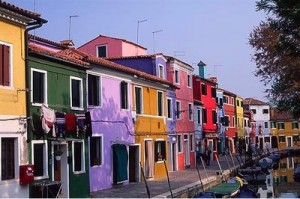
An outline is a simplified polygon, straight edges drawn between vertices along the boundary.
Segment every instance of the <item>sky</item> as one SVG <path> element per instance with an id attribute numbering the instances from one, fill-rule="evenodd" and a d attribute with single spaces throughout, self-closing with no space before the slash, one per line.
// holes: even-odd
<path id="1" fill-rule="evenodd" d="M 256 66 L 251 56 L 254 52 L 248 41 L 251 31 L 262 21 L 266 19 L 265 13 L 256 11 L 255 0 L 5 0 L 8 2 L 25 9 L 39 13 L 48 23 L 29 33 L 57 42 L 71 38 L 77 48 L 100 35 L 115 37 L 127 40 L 138 44 L 148 49 L 148 54 L 161 53 L 174 57 L 187 63 L 195 68 L 194 73 L 198 74 L 197 64 L 201 59 L 206 65 L 206 77 L 214 76 L 218 78 L 219 87 L 234 93 L 243 98 L 249 97 L 268 102 L 264 90 L 268 88 L 264 86 L 259 77 L 255 77 L 254 73 Z"/>

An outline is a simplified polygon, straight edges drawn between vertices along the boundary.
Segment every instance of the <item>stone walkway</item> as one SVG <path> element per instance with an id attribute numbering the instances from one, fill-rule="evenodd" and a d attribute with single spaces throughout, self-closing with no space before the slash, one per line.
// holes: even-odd
<path id="1" fill-rule="evenodd" d="M 92 198 L 148 198 L 145 182 L 144 181 L 137 183 L 132 183 L 118 187 L 113 188 L 99 191 L 90 193 Z M 196 184 L 197 186 L 201 185 L 199 176 L 196 168 L 191 168 L 181 171 L 169 172 L 169 176 L 170 184 L 172 190 L 173 196 L 176 196 L 176 192 L 178 192 L 183 189 L 188 189 Z M 150 197 L 164 198 L 165 197 L 171 197 L 171 193 L 168 184 L 167 175 L 165 179 L 157 180 L 147 180 L 148 188 L 149 186 Z M 202 165 L 198 166 L 201 179 L 203 183 L 210 181 L 212 179 L 207 179 L 207 177 L 212 178 L 217 176 L 217 172 L 221 174 L 218 164 L 216 160 L 212 161 L 210 166 L 206 167 L 206 173 Z M 222 169 L 224 173 L 229 173 L 234 167 L 232 160 L 229 155 L 226 160 L 225 156 L 220 156 L 219 161 Z M 235 166 L 239 166 L 238 160 L 235 155 L 233 158 Z M 240 156 L 238 156 L 238 157 L 241 162 Z"/>

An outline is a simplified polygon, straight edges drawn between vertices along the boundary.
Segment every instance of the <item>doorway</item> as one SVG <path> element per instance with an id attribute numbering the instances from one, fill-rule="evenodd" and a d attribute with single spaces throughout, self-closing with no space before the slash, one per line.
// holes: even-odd
<path id="1" fill-rule="evenodd" d="M 60 197 L 64 198 L 68 198 L 69 196 L 69 180 L 68 176 L 69 170 L 67 158 L 68 156 L 68 145 L 66 142 L 60 143 L 56 142 L 52 142 L 52 171 L 53 169 L 52 180 L 55 181 L 60 181 L 61 183 L 61 192 L 59 196 Z M 60 160 L 57 160 L 55 156 L 54 155 L 54 151 L 58 150 L 58 149 L 62 151 L 63 152 Z"/>
<path id="2" fill-rule="evenodd" d="M 287 136 L 287 147 L 292 147 L 292 137 L 291 136 Z"/>
<path id="3" fill-rule="evenodd" d="M 154 147 L 153 140 L 145 140 L 145 164 L 144 162 L 145 168 L 145 176 L 148 178 L 153 178 L 154 176 Z"/>
<path id="4" fill-rule="evenodd" d="M 188 134 L 184 135 L 184 146 L 185 162 L 185 168 L 189 168 L 190 166 L 190 155 L 189 144 L 188 135 L 186 135 Z"/>
<path id="5" fill-rule="evenodd" d="M 139 164 L 140 160 L 139 145 L 130 145 L 129 148 L 129 182 L 139 182 L 140 180 L 140 173 Z"/>

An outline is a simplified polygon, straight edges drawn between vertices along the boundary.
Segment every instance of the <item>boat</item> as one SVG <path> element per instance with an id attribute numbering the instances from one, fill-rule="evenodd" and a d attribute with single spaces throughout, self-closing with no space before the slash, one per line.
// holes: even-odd
<path id="1" fill-rule="evenodd" d="M 236 179 L 231 179 L 229 180 L 221 183 L 209 189 L 209 192 L 213 192 L 217 198 L 223 198 L 234 197 L 239 193 L 241 185 L 239 181 Z"/>
<path id="2" fill-rule="evenodd" d="M 285 193 L 280 193 L 277 198 L 296 198 L 294 199 L 298 198 L 298 194 L 294 192 L 283 192 Z"/>
<path id="3" fill-rule="evenodd" d="M 244 174 L 239 172 L 238 171 L 238 176 L 242 178 L 250 184 L 256 183 L 254 184 L 260 184 L 265 183 L 266 178 L 267 174 L 262 170 L 258 170 L 252 173 L 248 173 L 248 172 Z"/>
<path id="4" fill-rule="evenodd" d="M 194 198 L 217 198 L 214 192 L 206 191 L 207 192 L 202 192 L 193 197 Z"/>
<path id="5" fill-rule="evenodd" d="M 244 189 L 246 190 L 242 190 L 237 194 L 236 198 L 259 198 L 257 194 L 254 190 L 250 189 Z"/>
<path id="6" fill-rule="evenodd" d="M 258 161 L 258 165 L 263 169 L 271 169 L 273 165 L 273 161 L 272 159 L 268 157 L 265 157 L 263 158 Z"/>
<path id="7" fill-rule="evenodd" d="M 300 164 L 297 164 L 297 166 L 294 171 L 294 181 L 296 182 L 300 182 Z"/>

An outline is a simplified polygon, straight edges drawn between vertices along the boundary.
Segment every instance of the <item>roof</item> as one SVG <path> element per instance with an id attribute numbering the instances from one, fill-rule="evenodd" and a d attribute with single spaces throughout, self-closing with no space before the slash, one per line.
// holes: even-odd
<path id="1" fill-rule="evenodd" d="M 9 3 L 2 0 L 0 0 L 0 7 L 4 8 L 11 11 L 15 13 L 17 13 L 23 16 L 45 23 L 48 21 L 46 20 L 41 18 L 40 15 L 40 14 L 33 12 L 27 10 L 14 5 Z"/>
<path id="2" fill-rule="evenodd" d="M 267 103 L 253 98 L 246 98 L 243 100 L 243 104 L 246 105 L 270 105 Z"/>
<path id="3" fill-rule="evenodd" d="M 222 93 L 225 94 L 233 96 L 235 96 L 237 95 L 227 90 L 220 88 L 218 89 L 224 92 Z"/>
<path id="4" fill-rule="evenodd" d="M 280 111 L 274 108 L 271 109 L 270 120 L 274 120 L 287 121 L 296 120 L 293 116 L 291 112 L 284 111 Z"/>
<path id="5" fill-rule="evenodd" d="M 204 81 L 213 85 L 216 85 L 219 84 L 209 79 L 198 76 L 200 75 L 195 75 L 194 73 L 193 77 L 200 79 L 202 80 L 200 81 Z"/>
<path id="6" fill-rule="evenodd" d="M 77 48 L 79 48 L 97 39 L 101 37 L 112 38 L 110 39 L 120 40 L 127 43 L 137 46 L 146 50 L 148 49 L 135 43 L 127 40 L 114 37 L 105 36 L 100 34 L 100 35 L 95 38 L 84 44 L 79 47 Z"/>
<path id="7" fill-rule="evenodd" d="M 194 70 L 194 68 L 190 65 L 178 59 L 171 56 L 167 56 L 166 54 L 165 58 L 166 57 L 168 61 L 174 60 L 180 62 L 180 63 L 185 65 Z"/>
<path id="8" fill-rule="evenodd" d="M 77 49 L 72 49 L 71 48 L 61 51 L 61 53 L 66 54 L 64 55 L 75 57 L 73 58 L 79 59 L 96 64 L 98 64 L 110 68 L 128 73 L 135 75 L 140 78 L 144 78 L 152 81 L 161 83 L 177 89 L 178 87 L 171 82 L 160 78 L 156 76 L 137 70 L 132 68 L 115 63 L 110 61 L 103 58 L 97 57 L 93 55 L 87 54 Z"/>
<path id="9" fill-rule="evenodd" d="M 75 57 L 64 55 L 66 54 L 61 53 L 61 51 L 57 52 L 51 51 L 41 47 L 32 43 L 30 43 L 29 42 L 28 47 L 30 53 L 35 53 L 44 56 L 52 58 L 63 61 L 69 62 L 76 65 L 80 66 L 87 69 L 89 65 L 89 63 L 81 60 L 79 59 L 73 58 Z"/>
<path id="10" fill-rule="evenodd" d="M 158 55 L 160 55 L 165 56 L 161 53 L 155 53 L 157 54 L 145 55 L 138 55 L 128 56 L 112 57 L 107 57 L 103 59 L 111 60 L 126 59 L 132 59 L 147 58 L 153 58 L 157 56 Z"/>
<path id="11" fill-rule="evenodd" d="M 66 45 L 64 45 L 61 43 L 56 42 L 40 37 L 35 35 L 29 34 L 28 35 L 29 41 L 30 39 L 32 43 L 32 41 L 37 41 L 51 45 L 61 49 L 66 48 Z"/>

